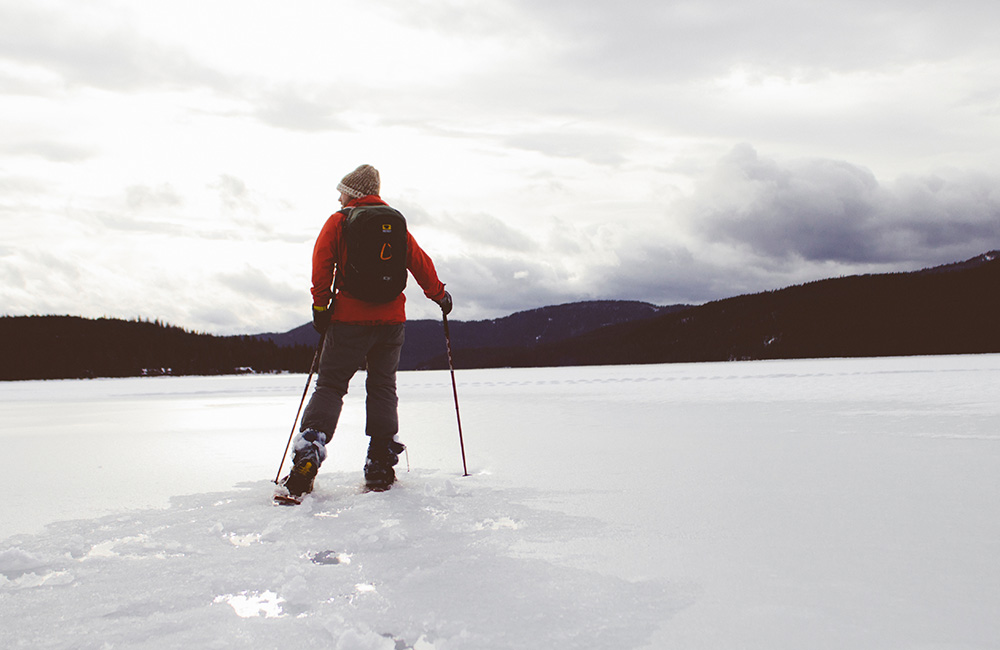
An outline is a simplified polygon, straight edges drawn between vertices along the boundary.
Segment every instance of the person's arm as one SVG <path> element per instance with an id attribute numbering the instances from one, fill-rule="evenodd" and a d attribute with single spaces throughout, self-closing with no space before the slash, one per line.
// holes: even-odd
<path id="1" fill-rule="evenodd" d="M 416 242 L 412 235 L 408 233 L 407 267 L 423 290 L 426 297 L 436 302 L 440 302 L 446 294 L 443 283 L 439 279 L 434 265 L 431 259 Z"/>
<path id="2" fill-rule="evenodd" d="M 313 305 L 317 307 L 328 308 L 333 298 L 333 286 L 340 249 L 343 221 L 343 214 L 338 212 L 331 216 L 324 225 L 315 243 L 312 258 L 312 287 Z"/>

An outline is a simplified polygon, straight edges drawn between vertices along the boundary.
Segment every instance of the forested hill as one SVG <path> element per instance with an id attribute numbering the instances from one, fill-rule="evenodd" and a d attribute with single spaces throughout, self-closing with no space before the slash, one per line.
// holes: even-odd
<path id="1" fill-rule="evenodd" d="M 793 358 L 858 357 L 985 353 L 1000 353 L 1000 252 L 994 251 L 966 261 L 910 273 L 855 276 L 825 280 L 768 292 L 731 298 L 652 318 L 602 328 L 572 339 L 541 345 L 531 349 L 483 349 L 466 351 L 454 360 L 459 367 L 547 366 L 627 364 Z M 428 366 L 442 368 L 447 360 L 439 356 Z"/>
<path id="2" fill-rule="evenodd" d="M 307 371 L 314 350 L 306 346 L 280 347 L 274 343 L 247 336 L 223 337 L 195 333 L 157 322 L 113 319 L 88 319 L 71 316 L 0 317 L 0 380 L 145 376 L 166 374 L 183 375 L 234 374 L 244 372 Z"/>
<path id="3" fill-rule="evenodd" d="M 307 372 L 319 338 L 310 323 L 282 334 L 223 337 L 195 333 L 158 322 L 101 318 L 96 320 L 70 316 L 34 316 L 26 317 L 0 317 L 0 380 L 176 375 L 206 375 L 280 371 Z M 491 320 L 465 322 L 451 321 L 454 351 L 490 346 L 529 348 L 542 342 L 558 341 L 614 323 L 629 322 L 682 307 L 662 307 L 634 301 L 595 301 L 541 308 Z M 409 321 L 400 366 L 404 370 L 421 368 L 446 351 L 441 320 Z"/>
<path id="4" fill-rule="evenodd" d="M 693 307 L 681 305 L 662 307 L 634 301 L 594 301 L 540 308 L 489 321 L 451 322 L 455 367 L 556 366 L 767 359 L 950 354 L 1000 352 L 1000 254 L 996 251 L 959 263 L 908 273 L 855 276 L 820 281 L 759 294 L 740 296 Z M 135 376 L 165 374 L 227 374 L 244 372 L 307 371 L 318 339 L 308 324 L 284 334 L 222 337 L 194 333 L 156 322 L 52 316 L 0 317 L 0 380 Z M 410 321 L 400 369 L 447 368 L 441 321 Z"/>

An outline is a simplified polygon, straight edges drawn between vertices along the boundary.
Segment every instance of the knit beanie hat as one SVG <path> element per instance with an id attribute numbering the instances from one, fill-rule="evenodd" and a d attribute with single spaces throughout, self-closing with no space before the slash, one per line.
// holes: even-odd
<path id="1" fill-rule="evenodd" d="M 373 167 L 367 164 L 363 164 L 356 169 L 345 176 L 337 186 L 337 190 L 355 198 L 361 198 L 368 195 L 378 195 L 380 191 L 380 181 L 379 172 Z"/>

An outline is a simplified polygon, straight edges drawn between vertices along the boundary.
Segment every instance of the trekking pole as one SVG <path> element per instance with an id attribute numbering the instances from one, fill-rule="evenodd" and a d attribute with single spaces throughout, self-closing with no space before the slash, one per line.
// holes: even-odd
<path id="1" fill-rule="evenodd" d="M 278 468 L 278 472 L 273 482 L 280 485 L 280 476 L 284 462 L 291 444 L 311 381 L 312 377 L 316 370 L 326 336 L 324 332 L 320 337 L 312 362 L 306 384 L 303 393 L 282 458 Z"/>
<path id="2" fill-rule="evenodd" d="M 451 343 L 447 315 L 443 313 L 443 321 L 446 343 L 448 360 L 454 397 L 458 429 L 463 466 L 463 476 L 469 476 L 467 469 L 466 460 L 460 415 L 454 368 L 452 356 Z"/>

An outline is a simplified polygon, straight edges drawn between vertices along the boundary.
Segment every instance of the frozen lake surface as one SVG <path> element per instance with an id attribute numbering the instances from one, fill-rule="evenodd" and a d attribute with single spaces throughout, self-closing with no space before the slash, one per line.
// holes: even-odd
<path id="1" fill-rule="evenodd" d="M 360 493 L 364 453 L 363 376 L 357 376 L 314 494 L 296 509 L 271 506 L 272 484 L 305 381 L 305 375 L 0 383 L 0 448 L 8 497 L 0 505 L 0 647 L 101 648 L 370 648 L 374 649 L 609 648 L 1000 648 L 1000 355 L 973 356 L 464 371 L 457 373 L 470 475 L 463 478 L 450 381 L 447 372 L 400 373 L 402 438 L 409 446 L 410 472 L 387 494 Z"/>

